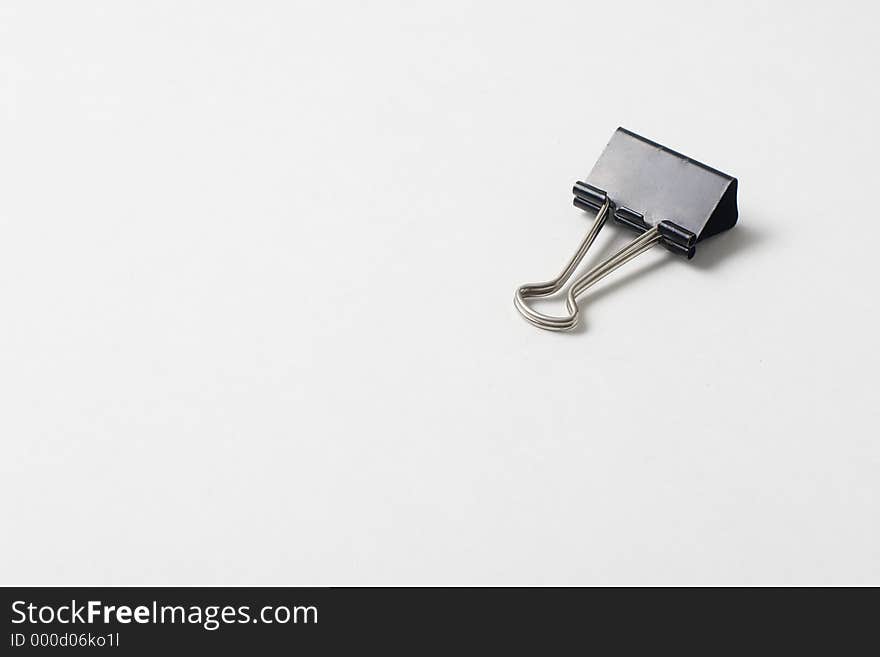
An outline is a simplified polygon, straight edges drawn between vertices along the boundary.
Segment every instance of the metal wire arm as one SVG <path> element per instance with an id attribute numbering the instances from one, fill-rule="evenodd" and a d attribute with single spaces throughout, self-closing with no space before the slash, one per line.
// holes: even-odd
<path id="1" fill-rule="evenodd" d="M 578 323 L 579 309 L 576 298 L 611 272 L 650 248 L 662 238 L 657 227 L 652 227 L 619 251 L 598 264 L 574 281 L 568 291 L 566 299 L 567 317 L 552 316 L 537 312 L 528 306 L 526 299 L 552 295 L 562 288 L 575 270 L 594 241 L 604 224 L 611 209 L 611 202 L 606 196 L 594 222 L 579 245 L 577 250 L 557 277 L 548 282 L 522 285 L 517 289 L 514 300 L 515 306 L 527 321 L 540 328 L 555 331 L 564 331 L 573 329 Z"/>

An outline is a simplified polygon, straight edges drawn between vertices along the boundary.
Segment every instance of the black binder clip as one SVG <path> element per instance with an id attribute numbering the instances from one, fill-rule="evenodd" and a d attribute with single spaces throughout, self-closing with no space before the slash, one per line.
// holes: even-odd
<path id="1" fill-rule="evenodd" d="M 524 318 L 539 328 L 558 331 L 570 330 L 577 325 L 579 311 L 577 297 L 608 274 L 659 242 L 671 251 L 689 259 L 693 257 L 698 242 L 734 226 L 737 220 L 736 179 L 622 128 L 618 127 L 585 182 L 578 181 L 573 188 L 575 207 L 597 212 L 596 219 L 573 256 L 559 275 L 549 282 L 519 286 L 515 296 L 515 305 Z M 576 279 L 569 289 L 565 300 L 569 316 L 559 317 L 539 313 L 528 306 L 525 299 L 552 295 L 564 286 L 590 247 L 610 213 L 617 221 L 642 234 L 629 244 Z"/>

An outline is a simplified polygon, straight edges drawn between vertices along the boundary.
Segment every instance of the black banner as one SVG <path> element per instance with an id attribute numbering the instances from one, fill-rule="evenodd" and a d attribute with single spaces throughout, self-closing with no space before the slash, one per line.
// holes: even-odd
<path id="1" fill-rule="evenodd" d="M 3 653 L 11 655 L 50 650 L 59 654 L 91 652 L 121 655 L 192 651 L 303 651 L 307 654 L 331 654 L 369 649 L 396 654 L 417 654 L 438 649 L 458 653 L 527 649 L 538 654 L 552 654 L 601 646 L 619 651 L 663 647 L 713 652 L 720 647 L 748 649 L 790 649 L 795 645 L 824 646 L 837 652 L 848 644 L 859 646 L 863 635 L 872 643 L 877 604 L 864 604 L 856 590 L 761 589 L 441 588 L 6 588 L 2 591 L 4 624 Z"/>

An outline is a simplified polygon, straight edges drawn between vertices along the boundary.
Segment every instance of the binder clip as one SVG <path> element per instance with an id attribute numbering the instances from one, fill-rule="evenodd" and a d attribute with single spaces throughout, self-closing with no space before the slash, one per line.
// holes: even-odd
<path id="1" fill-rule="evenodd" d="M 700 241 L 735 226 L 738 215 L 736 196 L 737 179 L 689 158 L 623 128 L 618 128 L 585 181 L 578 181 L 573 188 L 575 207 L 596 212 L 596 218 L 572 257 L 558 276 L 549 282 L 522 285 L 516 290 L 515 305 L 524 318 L 539 328 L 556 331 L 570 330 L 577 325 L 579 313 L 577 298 L 597 282 L 627 262 L 659 243 L 674 253 L 691 259 Z M 576 279 L 569 288 L 566 299 L 567 316 L 552 316 L 537 312 L 528 306 L 526 299 L 551 295 L 559 291 L 569 279 L 590 247 L 609 216 L 641 234 L 626 246 Z"/>

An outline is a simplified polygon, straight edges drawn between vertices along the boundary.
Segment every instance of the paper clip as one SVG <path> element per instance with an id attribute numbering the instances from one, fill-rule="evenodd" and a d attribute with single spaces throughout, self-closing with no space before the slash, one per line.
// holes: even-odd
<path id="1" fill-rule="evenodd" d="M 517 288 L 514 301 L 516 307 L 526 320 L 539 328 L 556 331 L 570 330 L 577 325 L 579 314 L 577 298 L 601 279 L 656 244 L 661 243 L 670 250 L 689 259 L 693 257 L 698 242 L 734 226 L 738 218 L 737 199 L 737 179 L 689 158 L 623 128 L 618 127 L 585 182 L 579 180 L 573 187 L 575 207 L 596 212 L 596 218 L 574 254 L 557 277 L 544 283 L 526 284 Z M 552 316 L 535 311 L 527 304 L 526 299 L 552 295 L 562 289 L 590 248 L 610 214 L 616 221 L 642 234 L 617 252 L 593 267 L 573 282 L 566 295 L 567 316 Z"/>

